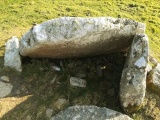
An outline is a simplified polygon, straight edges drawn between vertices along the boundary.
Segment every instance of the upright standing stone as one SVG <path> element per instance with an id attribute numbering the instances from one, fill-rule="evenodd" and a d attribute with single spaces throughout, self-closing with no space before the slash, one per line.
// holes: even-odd
<path id="1" fill-rule="evenodd" d="M 126 112 L 132 112 L 137 110 L 141 107 L 143 100 L 145 96 L 146 84 L 147 67 L 148 61 L 148 39 L 146 35 L 140 34 L 141 35 L 136 35 L 133 41 L 127 57 L 125 65 L 122 73 L 120 85 L 120 101 L 122 106 Z"/>
<path id="2" fill-rule="evenodd" d="M 38 57 L 58 58 L 79 57 L 91 56 L 109 53 L 115 52 L 119 52 L 127 49 L 130 45 L 133 39 L 136 34 L 144 33 L 145 29 L 145 25 L 142 23 L 140 23 L 130 19 L 119 18 L 103 17 L 90 18 L 72 17 L 63 17 L 51 20 L 50 20 L 34 26 L 23 36 L 20 42 L 20 54 L 23 56 L 27 56 L 35 58 Z"/>
<path id="3" fill-rule="evenodd" d="M 4 60 L 4 66 L 8 67 L 13 68 L 20 72 L 22 71 L 21 64 L 21 60 L 19 52 L 19 42 L 18 38 L 14 36 L 15 37 L 13 37 L 9 40 L 7 41 L 6 46 Z"/>

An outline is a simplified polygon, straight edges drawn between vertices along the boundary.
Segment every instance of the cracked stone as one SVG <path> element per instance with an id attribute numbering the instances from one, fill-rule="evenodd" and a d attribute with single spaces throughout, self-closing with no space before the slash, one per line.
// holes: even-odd
<path id="1" fill-rule="evenodd" d="M 129 112 L 129 113 L 137 111 L 142 105 L 145 96 L 146 86 L 147 67 L 148 65 L 148 39 L 146 35 L 136 35 L 133 41 L 127 56 L 123 71 L 122 72 L 121 80 L 120 85 L 120 101 L 124 111 Z"/>

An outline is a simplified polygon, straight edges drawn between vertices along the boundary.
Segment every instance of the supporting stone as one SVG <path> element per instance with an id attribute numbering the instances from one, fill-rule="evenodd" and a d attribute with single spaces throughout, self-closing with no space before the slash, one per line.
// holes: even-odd
<path id="1" fill-rule="evenodd" d="M 149 89 L 154 92 L 160 96 L 160 66 L 159 62 L 156 66 L 155 65 L 153 69 L 152 69 L 147 77 L 147 85 L 148 89 Z"/>
<path id="2" fill-rule="evenodd" d="M 130 19 L 115 18 L 107 17 L 88 18 L 74 17 L 63 17 L 51 20 L 50 20 L 34 26 L 23 36 L 20 42 L 20 54 L 23 56 L 27 56 L 35 58 L 37 57 L 58 58 L 80 57 L 91 56 L 109 53 L 115 52 L 119 52 L 127 49 L 130 45 L 133 39 L 136 34 L 144 33 L 145 29 L 145 25 L 142 23 L 140 23 Z"/>
<path id="3" fill-rule="evenodd" d="M 147 66 L 148 62 L 148 39 L 146 35 L 142 34 L 138 35 L 136 35 L 133 40 L 132 44 L 127 57 L 124 68 L 122 72 L 121 80 L 120 85 L 120 101 L 122 106 L 124 110 L 125 111 L 131 113 L 129 112 L 133 112 L 137 110 L 141 107 L 144 97 L 145 97 L 146 83 Z"/>
<path id="4" fill-rule="evenodd" d="M 102 108 L 95 106 L 72 106 L 74 107 L 70 107 L 63 111 L 62 111 L 55 116 L 50 119 L 53 120 L 133 120 L 130 117 L 119 112 L 117 112 L 115 111 L 104 107 Z"/>
<path id="5" fill-rule="evenodd" d="M 22 71 L 21 62 L 21 58 L 19 52 L 19 41 L 17 37 L 15 36 L 13 37 L 9 40 L 7 41 L 6 46 L 4 60 L 4 66 L 8 67 L 13 68 L 18 71 L 20 72 Z"/>

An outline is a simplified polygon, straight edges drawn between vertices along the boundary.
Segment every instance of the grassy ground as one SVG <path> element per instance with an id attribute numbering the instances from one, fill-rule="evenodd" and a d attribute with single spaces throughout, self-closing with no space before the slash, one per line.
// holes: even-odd
<path id="1" fill-rule="evenodd" d="M 79 90 L 74 88 L 70 89 L 65 87 L 65 84 L 61 86 L 54 91 L 51 84 L 47 83 L 57 74 L 49 71 L 42 72 L 37 68 L 40 68 L 41 64 L 45 66 L 42 62 L 32 62 L 35 64 L 26 64 L 24 67 L 24 71 L 20 76 L 16 73 L 9 71 L 3 69 L 3 65 L 4 45 L 7 40 L 12 36 L 16 35 L 20 38 L 32 25 L 34 23 L 40 23 L 49 19 L 55 18 L 63 16 L 79 16 L 86 17 L 103 16 L 122 17 L 129 18 L 145 23 L 147 27 L 146 32 L 149 37 L 150 43 L 150 53 L 160 62 L 160 53 L 159 55 L 160 47 L 160 38 L 159 40 L 160 32 L 160 11 L 159 0 L 131 0 L 133 1 L 125 0 L 62 0 L 1 0 L 0 3 L 0 71 L 0 75 L 8 75 L 12 78 L 14 78 L 12 82 L 16 86 L 22 91 L 21 95 L 17 98 L 16 91 L 10 99 L 5 98 L 0 101 L 1 118 L 3 113 L 4 115 L 3 119 L 18 119 L 20 120 L 29 115 L 33 116 L 34 119 L 39 119 L 44 117 L 44 113 L 47 108 L 52 108 L 51 103 L 57 98 L 51 93 L 58 94 L 57 91 L 60 91 L 58 97 L 63 97 L 68 99 L 71 93 L 75 96 L 68 102 L 72 105 L 77 102 L 81 102 L 81 99 L 87 100 L 82 103 L 85 104 L 89 104 L 94 103 L 84 97 L 94 97 L 94 94 L 92 94 L 85 89 L 82 90 L 85 94 L 82 94 L 81 90 Z M 130 116 L 138 120 L 145 119 L 157 119 L 158 120 L 160 111 L 159 109 L 160 105 L 159 101 L 159 97 L 147 91 L 147 95 L 145 100 L 144 107 L 138 112 Z M 68 78 L 67 74 L 59 73 L 56 75 L 60 77 L 60 82 Z M 15 106 L 17 102 L 17 107 L 8 113 L 2 112 L 2 108 L 6 110 L 6 112 L 9 111 L 11 106 Z M 101 104 L 94 104 L 97 105 L 104 106 L 108 104 L 106 99 L 102 99 Z M 100 100 L 103 95 L 99 97 L 95 92 L 95 99 Z M 1 106 L 9 103 L 12 105 L 7 108 Z M 21 90 L 24 86 L 29 90 L 28 92 Z M 116 110 L 121 111 L 119 107 L 115 108 L 112 106 L 110 107 Z M 79 97 L 72 91 L 76 91 L 77 90 Z M 17 80 L 21 82 L 17 86 Z M 100 86 L 96 85 L 94 89 Z M 102 82 L 102 86 L 104 81 L 101 81 L 99 84 Z M 64 87 L 63 91 L 59 88 L 63 88 Z M 43 93 L 46 93 L 44 98 Z M 4 101 L 9 102 L 5 104 Z M 37 111 L 36 107 L 39 106 Z M 95 84 L 93 81 L 91 84 Z M 67 91 L 67 97 L 65 91 Z M 57 112 L 55 109 L 55 113 Z M 27 109 L 27 111 L 24 110 Z"/>

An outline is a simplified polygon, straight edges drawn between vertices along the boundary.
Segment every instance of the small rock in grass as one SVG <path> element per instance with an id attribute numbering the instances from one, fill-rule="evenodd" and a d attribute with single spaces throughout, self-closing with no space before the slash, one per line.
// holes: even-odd
<path id="1" fill-rule="evenodd" d="M 46 117 L 49 118 L 52 116 L 53 110 L 54 109 L 47 109 L 46 112 Z"/>
<path id="2" fill-rule="evenodd" d="M 147 77 L 147 87 L 152 91 L 158 94 L 159 96 L 160 94 L 160 64 L 158 63 L 151 71 Z"/>
<path id="3" fill-rule="evenodd" d="M 3 81 L 8 82 L 10 81 L 8 76 L 2 76 L 0 79 Z"/>
<path id="4" fill-rule="evenodd" d="M 73 63 L 69 63 L 68 66 L 70 68 L 74 68 L 75 64 Z"/>
<path id="5" fill-rule="evenodd" d="M 57 72 L 61 71 L 61 68 L 57 65 L 53 64 L 52 66 L 51 64 L 51 69 L 54 71 L 59 71 Z"/>
<path id="6" fill-rule="evenodd" d="M 23 85 L 22 87 L 21 85 L 21 89 L 23 92 L 27 92 L 27 88 Z"/>
<path id="7" fill-rule="evenodd" d="M 49 82 L 52 84 L 54 84 L 57 78 L 57 76 L 53 77 L 53 79 Z"/>
<path id="8" fill-rule="evenodd" d="M 9 95 L 12 90 L 13 86 L 9 83 L 0 82 L 0 98 L 2 98 L 8 95 Z"/>
<path id="9" fill-rule="evenodd" d="M 30 115 L 26 115 L 28 116 L 24 119 L 27 120 L 32 120 L 31 116 Z"/>
<path id="10" fill-rule="evenodd" d="M 74 77 L 70 77 L 70 84 L 73 86 L 82 87 L 86 87 L 86 80 Z"/>
<path id="11" fill-rule="evenodd" d="M 60 110 L 64 108 L 63 107 L 67 105 L 68 103 L 68 101 L 66 99 L 62 98 L 60 99 L 58 99 L 54 104 L 54 106 L 55 108 Z"/>
<path id="12" fill-rule="evenodd" d="M 15 92 L 17 96 L 18 95 L 21 93 L 20 90 L 16 90 Z"/>

